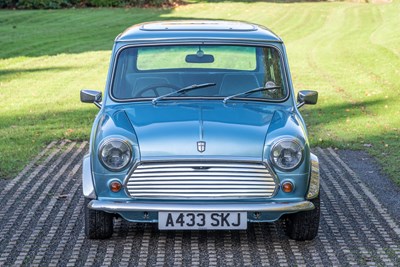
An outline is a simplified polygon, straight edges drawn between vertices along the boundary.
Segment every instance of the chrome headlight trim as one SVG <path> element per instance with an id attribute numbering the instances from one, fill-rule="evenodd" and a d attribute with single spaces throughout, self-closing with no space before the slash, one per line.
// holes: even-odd
<path id="1" fill-rule="evenodd" d="M 133 155 L 133 151 L 132 146 L 126 139 L 118 138 L 110 138 L 103 140 L 99 147 L 98 152 L 98 157 L 100 162 L 106 169 L 114 172 L 123 170 L 124 169 L 132 162 Z M 112 166 L 106 162 L 103 158 L 103 152 L 104 148 L 109 145 L 113 143 L 113 142 L 117 142 L 121 144 L 120 147 L 118 147 L 114 146 L 115 149 L 119 149 L 122 153 L 127 154 L 121 165 L 117 167 Z M 119 148 L 124 147 L 123 151 Z"/>
<path id="2" fill-rule="evenodd" d="M 304 145 L 298 139 L 294 138 L 282 138 L 273 142 L 273 144 L 270 151 L 270 160 L 273 166 L 280 170 L 285 171 L 290 171 L 295 169 L 303 162 L 304 156 Z M 279 163 L 276 158 L 280 156 L 283 149 L 282 148 L 284 143 L 290 143 L 296 147 L 298 148 L 297 153 L 301 153 L 300 157 L 299 158 L 296 163 L 289 167 L 286 167 Z M 274 151 L 278 151 L 279 148 L 280 150 L 279 155 L 275 155 Z"/>

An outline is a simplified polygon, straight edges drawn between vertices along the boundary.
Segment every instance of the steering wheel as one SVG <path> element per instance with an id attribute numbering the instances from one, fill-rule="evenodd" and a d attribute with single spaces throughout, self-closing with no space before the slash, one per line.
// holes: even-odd
<path id="1" fill-rule="evenodd" d="M 153 92 L 156 98 L 157 97 L 166 93 L 161 93 L 160 94 L 159 89 L 165 88 L 172 89 L 171 92 L 174 91 L 176 91 L 181 88 L 175 85 L 166 83 L 167 84 L 163 84 L 151 85 L 146 87 L 140 90 L 136 95 L 138 97 L 146 97 L 142 95 L 149 91 Z"/>

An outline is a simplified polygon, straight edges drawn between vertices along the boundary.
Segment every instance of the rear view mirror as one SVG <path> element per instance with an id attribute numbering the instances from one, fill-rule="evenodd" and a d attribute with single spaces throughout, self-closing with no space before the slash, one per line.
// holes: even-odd
<path id="1" fill-rule="evenodd" d="M 298 105 L 297 103 L 297 108 L 299 108 L 305 104 L 316 104 L 318 99 L 318 93 L 317 91 L 307 90 L 301 90 L 303 91 L 299 91 L 297 97 Z"/>
<path id="2" fill-rule="evenodd" d="M 200 57 L 199 54 L 190 54 L 186 56 L 185 61 L 188 63 L 213 63 L 214 61 L 214 56 L 209 54 L 202 54 Z"/>
<path id="3" fill-rule="evenodd" d="M 102 93 L 98 91 L 85 89 L 80 91 L 80 98 L 81 102 L 86 103 L 91 103 L 95 104 L 98 108 L 101 108 L 101 104 L 100 103 L 102 99 Z"/>

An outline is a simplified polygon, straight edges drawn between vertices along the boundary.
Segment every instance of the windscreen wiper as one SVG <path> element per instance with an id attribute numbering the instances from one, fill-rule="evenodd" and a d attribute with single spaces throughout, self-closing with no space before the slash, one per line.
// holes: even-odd
<path id="1" fill-rule="evenodd" d="M 163 95 L 157 97 L 153 99 L 152 100 L 152 104 L 155 105 L 156 105 L 158 101 L 172 95 L 177 94 L 185 93 L 186 92 L 197 89 L 202 88 L 208 87 L 216 85 L 216 83 L 205 83 L 203 84 L 195 84 L 185 87 L 173 92 Z"/>
<path id="2" fill-rule="evenodd" d="M 243 92 L 229 96 L 225 97 L 223 101 L 224 104 L 229 100 L 236 97 L 241 96 L 247 95 L 252 93 L 267 90 L 273 90 L 278 89 L 281 87 L 279 86 L 271 86 L 267 87 L 260 87 L 256 88 Z"/>

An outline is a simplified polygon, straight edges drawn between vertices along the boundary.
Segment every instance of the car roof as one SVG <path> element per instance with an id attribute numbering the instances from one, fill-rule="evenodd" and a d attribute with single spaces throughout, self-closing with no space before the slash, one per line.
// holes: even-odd
<path id="1" fill-rule="evenodd" d="M 160 21 L 150 22 L 134 25 L 128 28 L 116 38 L 115 42 L 136 42 L 148 40 L 205 40 L 231 40 L 244 41 L 248 40 L 255 41 L 282 42 L 281 38 L 268 29 L 262 26 L 238 21 L 210 20 L 177 20 L 171 21 Z"/>

